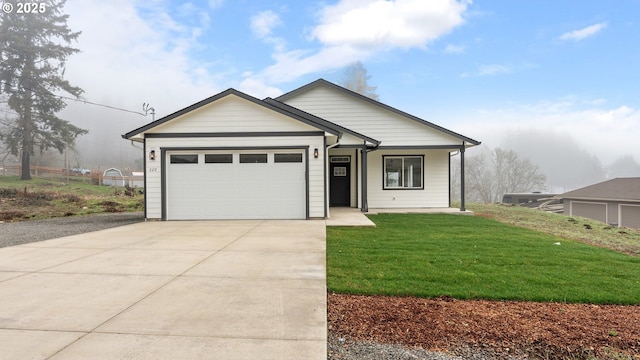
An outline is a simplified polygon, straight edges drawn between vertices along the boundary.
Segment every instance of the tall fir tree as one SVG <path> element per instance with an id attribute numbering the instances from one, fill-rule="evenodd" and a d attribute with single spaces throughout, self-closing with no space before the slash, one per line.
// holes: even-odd
<path id="1" fill-rule="evenodd" d="M 18 13 L 19 1 L 5 1 L 3 9 L 9 9 L 9 4 L 13 5 L 13 10 L 0 12 L 0 94 L 4 93 L 7 97 L 7 104 L 18 116 L 5 122 L 4 128 L 0 129 L 0 139 L 12 154 L 21 157 L 22 167 L 21 180 L 30 180 L 30 158 L 36 149 L 43 151 L 53 147 L 62 153 L 66 147 L 72 147 L 77 137 L 88 132 L 55 115 L 66 106 L 65 101 L 55 93 L 63 92 L 79 98 L 83 90 L 70 84 L 64 77 L 66 58 L 79 51 L 69 45 L 79 37 L 80 32 L 72 32 L 67 25 L 68 15 L 63 13 L 64 0 L 41 0 L 27 12 Z"/>
<path id="2" fill-rule="evenodd" d="M 347 66 L 344 69 L 340 83 L 342 86 L 350 90 L 375 100 L 379 100 L 379 97 L 376 93 L 377 86 L 372 86 L 367 83 L 371 76 L 367 74 L 367 70 L 359 60 Z"/>

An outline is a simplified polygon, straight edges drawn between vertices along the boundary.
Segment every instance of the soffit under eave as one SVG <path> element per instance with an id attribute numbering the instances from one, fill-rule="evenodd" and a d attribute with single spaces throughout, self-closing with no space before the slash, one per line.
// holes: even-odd
<path id="1" fill-rule="evenodd" d="M 340 136 L 339 141 L 340 145 L 347 146 L 355 146 L 353 145 L 360 146 L 365 145 L 368 147 L 375 147 L 381 144 L 379 142 L 375 142 L 369 141 L 353 134 L 348 133 L 343 131 Z"/>
<path id="2" fill-rule="evenodd" d="M 123 136 L 124 139 L 137 142 L 143 143 L 145 140 L 144 133 L 140 133 L 127 138 Z"/>

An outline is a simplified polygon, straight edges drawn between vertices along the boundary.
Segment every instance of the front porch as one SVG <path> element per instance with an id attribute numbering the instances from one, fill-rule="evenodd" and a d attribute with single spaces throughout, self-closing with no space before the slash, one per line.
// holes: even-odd
<path id="1" fill-rule="evenodd" d="M 401 213 L 405 214 L 414 213 L 445 214 L 464 215 L 473 216 L 473 212 L 468 210 L 462 211 L 458 208 L 427 208 L 385 209 L 369 209 L 369 213 L 363 213 L 359 208 L 341 207 L 331 207 L 329 210 L 329 216 L 326 220 L 326 226 L 368 226 L 373 227 L 377 226 L 364 214 L 372 214 L 372 215 L 388 213 Z"/>
<path id="2" fill-rule="evenodd" d="M 460 171 L 457 182 L 462 200 L 459 208 L 452 208 L 451 193 L 453 184 L 451 176 L 452 157 L 457 155 L 460 159 L 460 168 L 464 168 L 464 145 L 401 147 L 389 147 L 379 146 L 375 148 L 353 147 L 346 145 L 327 149 L 326 178 L 327 204 L 331 209 L 342 207 L 358 208 L 365 213 L 378 213 L 382 212 L 405 213 L 413 212 L 428 213 L 466 213 L 464 198 L 464 170 Z M 327 218 L 332 217 L 327 213 Z"/>

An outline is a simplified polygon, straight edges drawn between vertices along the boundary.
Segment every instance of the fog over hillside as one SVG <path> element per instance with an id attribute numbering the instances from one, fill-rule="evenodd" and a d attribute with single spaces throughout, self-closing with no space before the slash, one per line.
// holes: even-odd
<path id="1" fill-rule="evenodd" d="M 513 131 L 505 133 L 500 146 L 506 149 L 512 149 L 522 156 L 529 159 L 540 168 L 547 177 L 548 191 L 560 193 L 602 181 L 609 178 L 619 177 L 640 176 L 640 166 L 637 159 L 631 154 L 620 154 L 611 162 L 603 163 L 601 155 L 579 144 L 570 134 L 548 130 L 529 130 Z M 612 154 L 608 153 L 606 157 L 611 158 Z M 613 153 L 616 149 L 611 149 Z"/>
<path id="2" fill-rule="evenodd" d="M 88 134 L 77 138 L 76 145 L 78 156 L 71 165 L 97 169 L 104 169 L 114 167 L 121 169 L 142 170 L 142 144 L 138 143 L 133 146 L 130 141 L 122 139 L 122 135 L 151 121 L 151 115 L 146 117 L 141 115 L 79 103 L 69 105 L 64 114 L 70 118 L 79 119 L 75 121 L 76 125 L 89 130 Z M 134 109 L 142 112 L 142 103 L 139 109 Z"/>

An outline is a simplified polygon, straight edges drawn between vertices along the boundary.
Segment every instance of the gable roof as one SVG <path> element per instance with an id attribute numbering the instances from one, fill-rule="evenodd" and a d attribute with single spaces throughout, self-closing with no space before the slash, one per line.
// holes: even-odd
<path id="1" fill-rule="evenodd" d="M 597 200 L 615 200 L 640 201 L 640 177 L 631 177 L 629 178 L 616 178 L 606 181 L 578 189 L 559 195 L 558 198 L 582 199 Z"/>
<path id="2" fill-rule="evenodd" d="M 357 132 L 328 121 L 299 109 L 271 98 L 267 98 L 263 100 L 270 104 L 280 108 L 285 111 L 302 116 L 309 117 L 313 118 L 316 122 L 325 124 L 325 125 L 334 127 L 341 130 L 341 132 L 350 134 L 367 142 L 369 142 L 376 146 L 378 146 L 381 142 L 377 140 Z"/>
<path id="3" fill-rule="evenodd" d="M 135 136 L 145 132 L 174 119 L 200 108 L 230 95 L 234 95 L 251 102 L 294 119 L 334 135 L 340 135 L 342 128 L 335 124 L 303 112 L 297 113 L 283 109 L 283 107 L 277 106 L 272 103 L 258 99 L 240 91 L 231 88 L 229 89 L 168 115 L 122 135 L 123 139 L 130 139 Z"/>
<path id="4" fill-rule="evenodd" d="M 385 104 L 333 83 L 323 79 L 319 79 L 315 81 L 299 88 L 284 94 L 275 99 L 281 102 L 284 102 L 298 95 L 306 92 L 319 86 L 326 86 L 341 92 L 345 94 L 359 99 L 399 115 L 452 136 L 473 145 L 480 145 L 481 142 L 462 135 L 425 120 Z"/>

